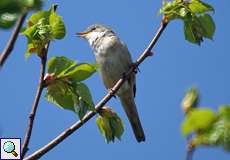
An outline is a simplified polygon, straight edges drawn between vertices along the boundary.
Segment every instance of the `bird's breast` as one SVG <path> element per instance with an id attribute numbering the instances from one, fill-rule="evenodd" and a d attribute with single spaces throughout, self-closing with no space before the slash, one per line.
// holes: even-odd
<path id="1" fill-rule="evenodd" d="M 106 88 L 112 88 L 115 84 L 122 76 L 123 73 L 127 71 L 131 62 L 130 56 L 128 50 L 124 50 L 123 47 L 118 44 L 112 46 L 105 48 L 104 48 L 99 52 L 95 54 L 96 56 L 96 61 L 100 66 L 100 73 Z M 124 88 L 124 90 L 129 87 L 128 84 L 124 84 L 122 87 L 122 91 Z"/>

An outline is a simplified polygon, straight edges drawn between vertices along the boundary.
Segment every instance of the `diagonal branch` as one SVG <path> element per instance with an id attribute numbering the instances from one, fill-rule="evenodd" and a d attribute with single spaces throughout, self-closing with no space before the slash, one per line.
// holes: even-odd
<path id="1" fill-rule="evenodd" d="M 27 12 L 24 12 L 18 19 L 16 23 L 15 27 L 9 40 L 7 44 L 7 45 L 4 50 L 0 56 L 0 67 L 4 67 L 3 66 L 8 57 L 11 53 L 13 49 L 19 33 L 25 19 L 27 14 Z"/>
<path id="2" fill-rule="evenodd" d="M 114 86 L 108 94 L 95 106 L 97 112 L 98 111 L 115 95 L 115 94 L 126 80 L 137 68 L 147 57 L 151 55 L 151 51 L 154 46 L 158 40 L 162 33 L 166 27 L 168 23 L 168 19 L 167 17 L 163 17 L 161 24 L 156 34 L 150 43 L 144 51 L 136 61 L 134 66 L 133 64 L 132 66 L 124 75 Z M 96 112 L 93 112 L 91 111 L 83 117 L 83 119 L 78 121 L 68 128 L 54 139 L 43 147 L 33 153 L 24 159 L 27 160 L 33 160 L 38 159 L 41 157 L 60 143 L 75 131 L 81 127 L 82 126 L 95 115 L 98 113 Z"/>
<path id="3" fill-rule="evenodd" d="M 49 46 L 49 44 L 47 44 L 43 49 L 40 56 L 41 60 L 40 69 L 40 75 L 39 82 L 36 94 L 32 107 L 31 113 L 29 115 L 29 119 L 27 129 L 25 136 L 23 145 L 22 146 L 22 158 L 23 158 L 28 150 L 28 147 L 30 140 L 32 132 L 34 120 L 36 113 L 36 112 L 39 102 L 42 92 L 44 88 L 44 77 L 46 68 L 47 54 Z"/>

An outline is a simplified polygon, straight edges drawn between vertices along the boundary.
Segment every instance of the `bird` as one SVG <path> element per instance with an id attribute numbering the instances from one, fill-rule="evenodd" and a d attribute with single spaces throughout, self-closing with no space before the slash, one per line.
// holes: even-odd
<path id="1" fill-rule="evenodd" d="M 129 70 L 132 64 L 132 60 L 131 55 L 127 47 L 124 42 L 120 40 L 120 39 L 116 34 L 110 27 L 100 24 L 94 24 L 90 26 L 83 32 L 75 33 L 80 37 L 86 39 L 92 49 L 95 56 L 96 62 L 99 66 L 99 72 L 106 88 L 109 90 L 114 86 L 119 79 L 123 76 L 125 72 Z M 145 136 L 144 131 L 141 124 L 136 105 L 134 100 L 136 89 L 135 73 L 132 73 L 129 79 L 128 78 L 117 92 L 116 94 L 119 98 L 127 116 L 137 141 L 137 142 L 141 142 L 145 141 Z"/>

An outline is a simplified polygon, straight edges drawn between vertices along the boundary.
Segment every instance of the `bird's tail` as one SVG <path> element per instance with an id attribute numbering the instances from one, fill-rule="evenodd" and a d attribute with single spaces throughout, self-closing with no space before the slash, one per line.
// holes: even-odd
<path id="1" fill-rule="evenodd" d="M 132 127 L 132 129 L 135 135 L 136 139 L 138 142 L 145 141 L 145 137 L 143 129 L 138 115 L 137 109 L 135 104 L 133 95 L 128 92 L 124 93 L 123 92 L 121 96 L 119 96 L 119 97 L 127 116 L 128 116 L 129 121 Z"/>

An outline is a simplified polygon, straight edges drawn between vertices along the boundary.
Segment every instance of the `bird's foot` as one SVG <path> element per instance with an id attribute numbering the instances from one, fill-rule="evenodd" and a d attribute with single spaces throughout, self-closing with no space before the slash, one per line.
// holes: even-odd
<path id="1" fill-rule="evenodd" d="M 115 99 L 116 97 L 116 96 L 113 89 L 111 88 L 108 89 L 109 94 L 113 96 Z"/>
<path id="2" fill-rule="evenodd" d="M 137 64 L 135 63 L 133 63 L 129 66 L 134 68 L 134 72 L 136 75 L 139 71 L 140 73 L 140 70 Z"/>

